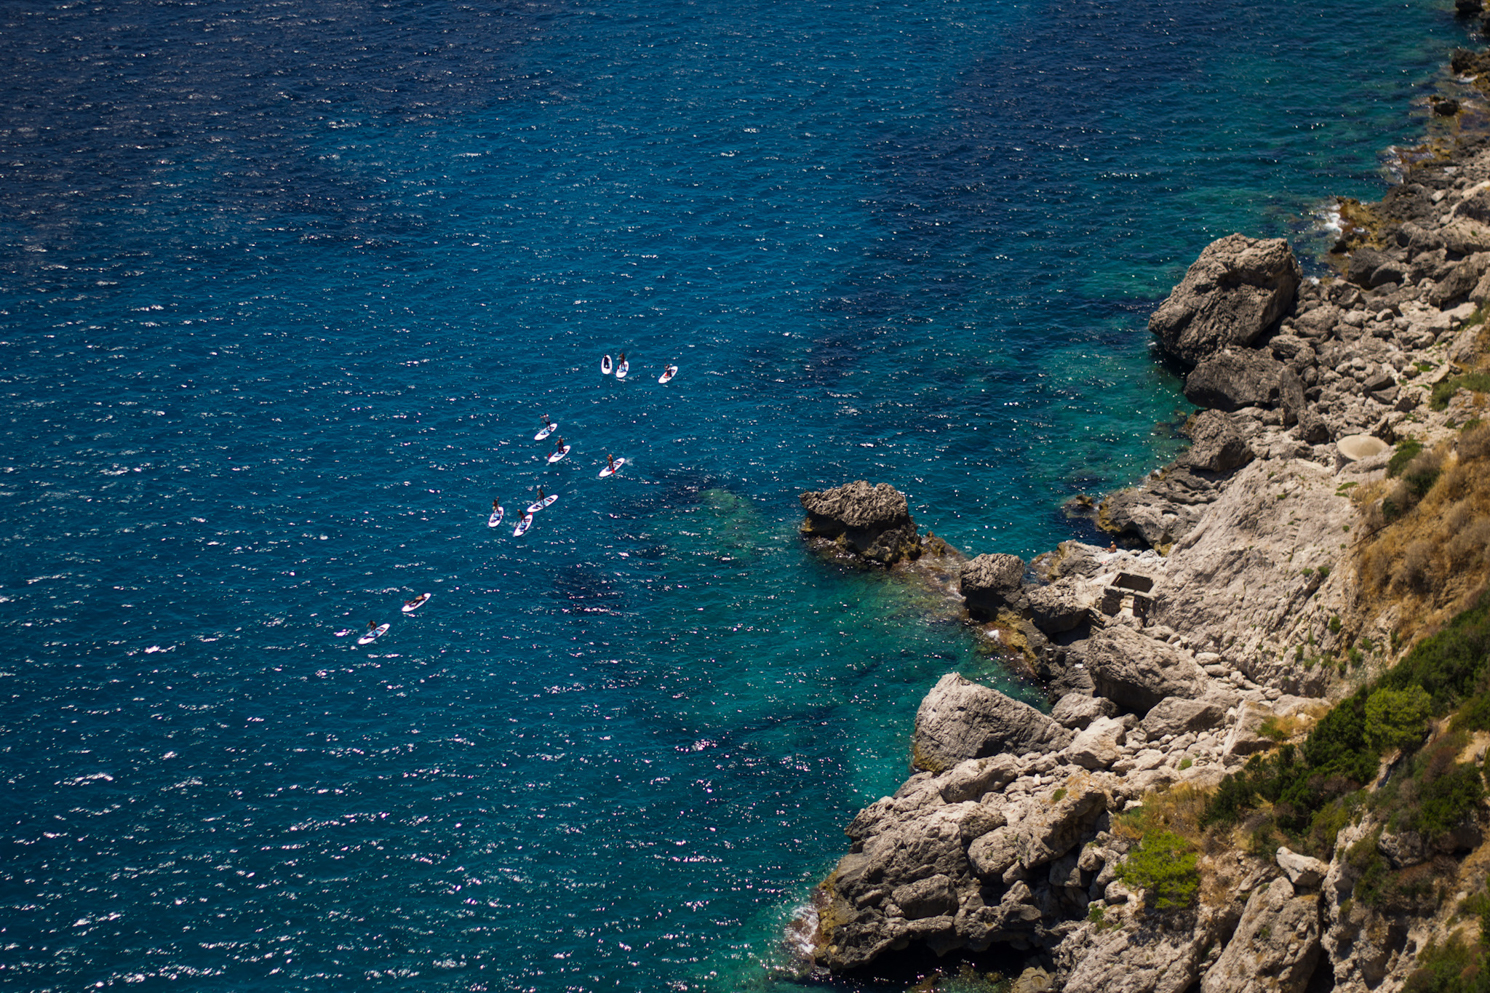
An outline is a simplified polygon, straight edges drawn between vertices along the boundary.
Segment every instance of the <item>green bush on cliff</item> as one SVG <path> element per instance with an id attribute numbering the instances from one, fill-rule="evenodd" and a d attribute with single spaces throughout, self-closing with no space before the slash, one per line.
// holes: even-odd
<path id="1" fill-rule="evenodd" d="M 1298 750 L 1286 745 L 1271 754 L 1254 756 L 1243 769 L 1227 776 L 1205 806 L 1204 824 L 1233 824 L 1266 803 L 1272 822 L 1294 841 L 1328 855 L 1337 833 L 1361 802 L 1361 789 L 1375 778 L 1383 751 L 1400 747 L 1411 753 L 1422 740 L 1428 718 L 1462 707 L 1455 728 L 1490 728 L 1490 596 L 1482 596 L 1477 604 L 1454 618 L 1443 630 L 1420 643 L 1389 672 L 1336 705 L 1319 722 Z M 1485 795 L 1478 770 L 1457 764 L 1455 743 L 1443 739 L 1373 799 L 1372 806 L 1404 825 L 1430 834 L 1452 829 Z"/>
<path id="2" fill-rule="evenodd" d="M 1401 690 L 1383 687 L 1373 692 L 1367 699 L 1365 706 L 1365 735 L 1367 742 L 1378 754 L 1390 750 L 1407 748 L 1421 742 L 1426 731 L 1426 725 L 1431 712 L 1432 698 L 1421 686 L 1410 686 Z"/>
<path id="3" fill-rule="evenodd" d="M 1464 375 L 1448 378 L 1434 385 L 1431 394 L 1429 404 L 1432 409 L 1440 411 L 1446 409 L 1456 392 L 1462 388 L 1477 392 L 1490 392 L 1490 373 L 1480 372 L 1472 372 Z"/>
<path id="4" fill-rule="evenodd" d="M 1416 961 L 1416 968 L 1403 987 L 1404 993 L 1490 993 L 1490 974 L 1483 942 L 1471 943 L 1466 941 L 1461 933 L 1456 933 L 1441 945 L 1431 943 L 1420 952 Z"/>
<path id="5" fill-rule="evenodd" d="M 1441 834 L 1460 825 L 1476 810 L 1485 793 L 1479 769 L 1466 764 L 1455 766 L 1421 788 L 1418 805 L 1412 820 L 1413 826 L 1422 834 L 1430 836 Z"/>
<path id="6" fill-rule="evenodd" d="M 1137 846 L 1115 870 L 1116 877 L 1130 888 L 1142 889 L 1147 893 L 1146 904 L 1153 909 L 1164 910 L 1187 906 L 1192 902 L 1199 888 L 1198 855 L 1183 838 L 1171 831 L 1161 830 L 1147 833 Z"/>
<path id="7" fill-rule="evenodd" d="M 1387 471 L 1388 478 L 1393 478 L 1399 476 L 1407 466 L 1423 449 L 1422 442 L 1414 438 L 1407 438 L 1398 443 L 1396 451 L 1388 462 Z"/>
<path id="8" fill-rule="evenodd" d="M 1399 689 L 1420 685 L 1432 696 L 1434 713 L 1444 713 L 1485 689 L 1484 678 L 1490 663 L 1490 596 L 1482 596 L 1477 604 L 1454 618 L 1445 629 L 1426 639 L 1414 648 L 1405 659 L 1382 677 L 1379 685 Z"/>

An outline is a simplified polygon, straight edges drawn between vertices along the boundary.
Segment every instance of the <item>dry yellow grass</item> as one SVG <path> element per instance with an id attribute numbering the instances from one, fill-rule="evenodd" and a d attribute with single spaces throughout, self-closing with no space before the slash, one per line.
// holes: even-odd
<path id="1" fill-rule="evenodd" d="M 1467 607 L 1470 598 L 1490 581 L 1490 423 L 1463 430 L 1455 441 L 1417 455 L 1399 477 L 1360 488 L 1355 498 L 1363 513 L 1362 537 L 1354 550 L 1359 579 L 1359 614 L 1368 618 L 1395 607 L 1399 618 L 1397 634 L 1404 644 Z M 1418 498 L 1424 481 L 1432 479 L 1431 487 Z"/>
<path id="2" fill-rule="evenodd" d="M 1112 832 L 1117 836 L 1136 841 L 1149 831 L 1158 830 L 1171 831 L 1200 848 L 1204 846 L 1206 832 L 1200 825 L 1211 791 L 1188 783 L 1178 783 L 1166 789 L 1145 793 L 1141 806 L 1117 816 L 1113 821 Z"/>

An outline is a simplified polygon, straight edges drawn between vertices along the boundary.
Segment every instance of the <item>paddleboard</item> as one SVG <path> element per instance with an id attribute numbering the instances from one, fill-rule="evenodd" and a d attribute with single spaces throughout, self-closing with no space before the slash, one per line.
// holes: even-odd
<path id="1" fill-rule="evenodd" d="M 542 500 L 529 505 L 526 512 L 530 514 L 536 513 L 553 504 L 558 498 L 558 494 L 552 494 L 543 498 Z"/>
<path id="2" fill-rule="evenodd" d="M 626 378 L 629 371 L 629 361 L 623 361 L 616 370 L 615 375 L 618 380 Z"/>
<path id="3" fill-rule="evenodd" d="M 384 623 L 374 629 L 363 634 L 357 641 L 357 645 L 366 645 L 371 643 L 388 631 L 390 627 L 390 623 Z"/>
<path id="4" fill-rule="evenodd" d="M 432 597 L 433 594 L 426 592 L 405 603 L 401 608 L 403 613 L 410 614 L 417 610 Z"/>
<path id="5" fill-rule="evenodd" d="M 678 372 L 678 367 L 674 365 L 670 365 L 665 368 L 664 372 L 658 379 L 658 384 L 665 384 L 671 381 Z"/>
<path id="6" fill-rule="evenodd" d="M 627 459 L 623 457 L 614 460 L 614 464 L 601 469 L 599 473 L 599 478 L 606 478 L 612 475 L 627 463 Z"/>
<path id="7" fill-rule="evenodd" d="M 601 370 L 603 375 L 608 375 L 612 373 L 613 369 L 613 365 L 611 357 L 608 354 L 603 357 L 601 364 Z"/>
<path id="8" fill-rule="evenodd" d="M 533 522 L 533 517 L 531 513 L 526 514 L 515 528 L 513 532 L 513 537 L 521 536 L 530 528 Z"/>
<path id="9" fill-rule="evenodd" d="M 571 445 L 566 444 L 563 448 L 549 455 L 548 460 L 549 464 L 555 463 L 563 459 L 571 450 Z"/>
<path id="10" fill-rule="evenodd" d="M 541 441 L 547 438 L 558 426 L 558 422 L 550 422 L 533 436 L 535 441 Z"/>
<path id="11" fill-rule="evenodd" d="M 488 526 L 492 528 L 496 527 L 502 522 L 505 511 L 504 507 L 498 506 L 490 515 L 488 521 Z"/>

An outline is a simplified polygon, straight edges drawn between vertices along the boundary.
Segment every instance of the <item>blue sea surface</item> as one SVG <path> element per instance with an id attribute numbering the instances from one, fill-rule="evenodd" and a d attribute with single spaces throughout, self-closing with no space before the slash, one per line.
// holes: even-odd
<path id="1" fill-rule="evenodd" d="M 705 991 L 795 988 L 783 927 L 845 847 L 848 820 L 903 779 L 916 704 L 939 676 L 956 670 L 1034 698 L 924 589 L 817 561 L 798 540 L 799 492 L 866 477 L 906 491 L 918 523 L 966 551 L 1035 554 L 1083 531 L 1059 512 L 1064 499 L 1129 483 L 1174 454 L 1185 401 L 1149 349 L 1146 316 L 1207 242 L 1229 232 L 1292 237 L 1305 255 L 1329 244 L 1315 217 L 1332 195 L 1379 196 L 1388 147 L 1419 141 L 1449 47 L 1465 36 L 1448 3 L 868 0 L 784 2 L 267 3 L 13 0 L 0 9 L 0 318 L 0 986 L 10 989 Z M 560 498 L 518 539 L 510 527 L 539 484 Z M 555 418 L 572 454 L 549 465 L 540 416 Z M 600 356 L 626 352 L 630 377 L 601 376 Z M 370 647 L 352 643 L 369 621 L 393 625 Z M 596 478 L 607 453 L 630 460 L 613 479 Z M 398 607 L 420 591 L 434 597 L 408 617 Z M 493 498 L 508 509 L 503 527 L 486 526 Z"/>

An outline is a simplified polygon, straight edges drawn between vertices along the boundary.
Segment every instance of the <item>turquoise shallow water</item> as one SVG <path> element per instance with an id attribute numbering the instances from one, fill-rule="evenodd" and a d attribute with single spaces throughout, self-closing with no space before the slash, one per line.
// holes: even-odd
<path id="1" fill-rule="evenodd" d="M 953 669 L 1014 687 L 937 606 L 897 583 L 816 563 L 797 543 L 798 491 L 865 477 L 906 490 L 919 523 L 966 550 L 1035 553 L 1077 533 L 1057 510 L 1067 496 L 1123 484 L 1166 460 L 1182 398 L 1147 350 L 1146 315 L 1207 241 L 1235 229 L 1320 244 L 1309 219 L 1326 195 L 1379 193 L 1383 150 L 1422 134 L 1421 100 L 1460 28 L 1429 4 L 943 3 L 585 5 L 9 5 L 0 15 L 0 385 L 8 402 L 0 448 L 1 748 L 0 986 L 37 990 L 188 981 L 197 989 L 727 990 L 784 987 L 781 925 L 840 853 L 851 814 L 901 781 L 915 705 L 938 676 Z M 493 497 L 514 509 L 540 484 L 561 497 L 520 540 L 484 524 Z M 575 449 L 554 467 L 532 437 L 545 413 Z M 599 376 L 599 356 L 626 350 L 635 373 L 626 383 Z M 392 622 L 369 650 L 335 632 Z M 633 460 L 614 480 L 594 478 L 607 451 Z M 419 590 L 435 597 L 409 619 L 397 607 Z"/>

